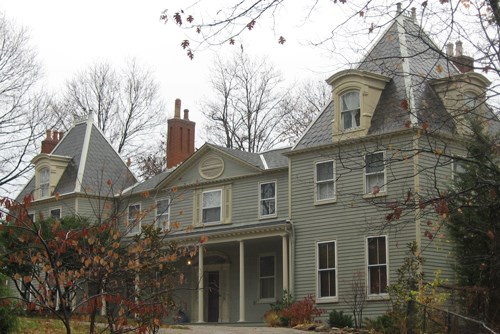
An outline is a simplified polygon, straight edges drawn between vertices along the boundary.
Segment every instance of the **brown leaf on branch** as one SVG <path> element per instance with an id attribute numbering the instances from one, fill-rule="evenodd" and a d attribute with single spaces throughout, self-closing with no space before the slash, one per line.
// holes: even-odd
<path id="1" fill-rule="evenodd" d="M 229 39 L 229 44 L 232 45 L 236 44 L 235 43 L 235 40 L 232 38 Z"/>
<path id="2" fill-rule="evenodd" d="M 187 53 L 187 55 L 190 59 L 191 61 L 194 57 L 194 54 L 193 54 L 192 50 L 189 49 Z"/>
<path id="3" fill-rule="evenodd" d="M 193 16 L 191 15 L 189 15 L 186 20 L 190 23 L 192 23 L 194 20 Z"/>
<path id="4" fill-rule="evenodd" d="M 278 43 L 283 45 L 286 41 L 286 39 L 282 36 L 280 36 L 278 40 Z"/>
<path id="5" fill-rule="evenodd" d="M 189 47 L 190 43 L 189 40 L 183 40 L 181 44 L 181 46 L 183 49 L 187 49 L 185 48 Z"/>
<path id="6" fill-rule="evenodd" d="M 401 108 L 405 109 L 403 110 L 408 110 L 409 108 L 408 100 L 407 99 L 403 99 L 400 104 Z"/>
<path id="7" fill-rule="evenodd" d="M 179 12 L 178 12 L 174 14 L 174 19 L 177 25 L 178 24 L 180 27 L 182 24 L 182 20 L 181 16 Z"/>
<path id="8" fill-rule="evenodd" d="M 254 20 L 251 21 L 245 26 L 249 29 L 247 30 L 252 30 L 254 28 L 256 21 Z"/>

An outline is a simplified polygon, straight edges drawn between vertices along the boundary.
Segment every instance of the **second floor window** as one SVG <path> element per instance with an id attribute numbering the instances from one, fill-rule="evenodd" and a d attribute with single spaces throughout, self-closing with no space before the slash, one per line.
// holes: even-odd
<path id="1" fill-rule="evenodd" d="M 210 191 L 203 192 L 202 197 L 202 223 L 216 223 L 221 221 L 221 215 L 222 207 L 221 208 L 222 201 L 222 190 L 214 190 Z"/>
<path id="2" fill-rule="evenodd" d="M 156 202 L 156 226 L 162 230 L 167 230 L 169 227 L 169 209 L 170 203 L 169 199 L 162 199 L 157 201 Z"/>
<path id="3" fill-rule="evenodd" d="M 276 182 L 270 182 L 266 183 L 260 183 L 260 217 L 267 216 L 272 216 L 276 215 Z"/>
<path id="4" fill-rule="evenodd" d="M 332 199 L 334 199 L 335 195 L 334 172 L 334 161 L 333 160 L 329 161 L 316 163 L 315 179 L 316 187 L 316 201 L 322 201 Z"/>
<path id="5" fill-rule="evenodd" d="M 129 205 L 128 210 L 128 229 L 130 233 L 140 233 L 141 229 L 141 225 L 140 218 L 141 208 L 140 204 L 135 204 L 133 205 Z"/>
<path id="6" fill-rule="evenodd" d="M 40 188 L 40 197 L 42 198 L 47 197 L 51 194 L 49 194 L 50 174 L 49 168 L 44 168 L 39 171 L 40 178 L 39 184 Z"/>
<path id="7" fill-rule="evenodd" d="M 344 130 L 348 130 L 358 128 L 360 125 L 360 105 L 359 92 L 355 91 L 351 91 L 346 93 L 341 96 L 341 128 Z"/>
<path id="8" fill-rule="evenodd" d="M 374 153 L 365 155 L 365 193 L 370 194 L 375 194 L 386 191 L 385 186 L 385 173 L 384 154 L 385 153 L 381 152 Z"/>

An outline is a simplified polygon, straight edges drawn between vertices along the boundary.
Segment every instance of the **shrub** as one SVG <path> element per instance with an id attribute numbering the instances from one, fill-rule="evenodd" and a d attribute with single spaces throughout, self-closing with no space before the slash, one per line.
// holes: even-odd
<path id="1" fill-rule="evenodd" d="M 271 310 L 267 311 L 264 315 L 264 319 L 267 324 L 272 327 L 281 326 L 285 327 L 290 325 L 290 318 L 283 316 L 283 310 L 288 308 L 294 302 L 293 297 L 287 290 L 284 290 L 282 299 L 271 305 Z"/>
<path id="2" fill-rule="evenodd" d="M 328 322 L 331 328 L 332 327 L 342 328 L 347 327 L 352 327 L 353 325 L 353 320 L 352 315 L 345 315 L 344 316 L 343 311 L 338 311 L 334 310 L 329 313 L 329 318 Z"/>
<path id="3" fill-rule="evenodd" d="M 312 295 L 309 295 L 302 300 L 294 302 L 282 311 L 282 316 L 289 319 L 289 325 L 293 327 L 299 324 L 309 323 L 313 321 L 316 317 L 321 315 L 325 311 L 317 308 L 315 304 L 314 299 Z"/>
<path id="4" fill-rule="evenodd" d="M 396 334 L 400 333 L 400 329 L 398 325 L 398 321 L 397 317 L 393 314 L 388 313 L 380 316 L 374 319 L 365 319 L 366 327 L 369 330 L 374 330 L 386 334 Z"/>

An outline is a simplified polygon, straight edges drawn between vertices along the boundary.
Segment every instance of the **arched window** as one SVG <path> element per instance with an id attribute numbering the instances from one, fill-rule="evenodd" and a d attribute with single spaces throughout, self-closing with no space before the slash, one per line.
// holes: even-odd
<path id="1" fill-rule="evenodd" d="M 39 173 L 40 180 L 39 181 L 40 193 L 40 197 L 42 198 L 47 197 L 51 194 L 49 194 L 49 189 L 50 173 L 49 168 L 42 168 Z"/>
<path id="2" fill-rule="evenodd" d="M 351 91 L 346 93 L 341 96 L 341 126 L 343 130 L 348 130 L 358 128 L 360 125 L 360 105 L 359 92 L 355 91 Z"/>
<path id="3" fill-rule="evenodd" d="M 464 95 L 464 107 L 466 110 L 467 111 L 471 111 L 476 109 L 479 104 L 479 99 L 478 95 L 472 92 L 465 92 Z"/>

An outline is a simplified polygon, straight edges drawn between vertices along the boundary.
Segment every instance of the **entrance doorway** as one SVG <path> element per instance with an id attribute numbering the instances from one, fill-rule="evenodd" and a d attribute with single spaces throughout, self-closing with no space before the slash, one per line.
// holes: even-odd
<path id="1" fill-rule="evenodd" d="M 219 271 L 207 271 L 208 285 L 208 298 L 207 303 L 208 308 L 207 321 L 210 322 L 219 322 L 219 306 L 220 290 Z"/>

